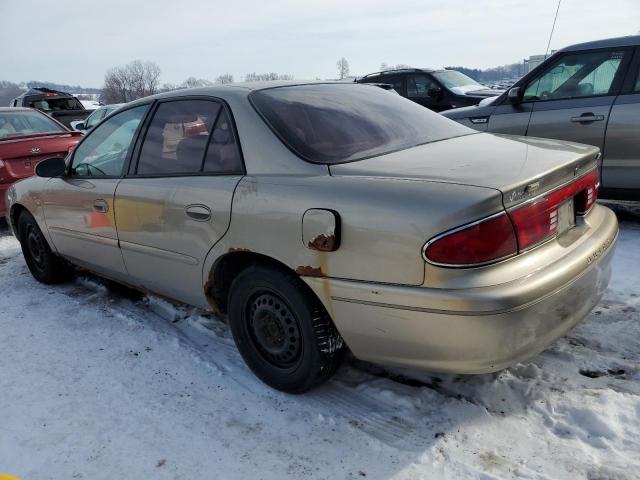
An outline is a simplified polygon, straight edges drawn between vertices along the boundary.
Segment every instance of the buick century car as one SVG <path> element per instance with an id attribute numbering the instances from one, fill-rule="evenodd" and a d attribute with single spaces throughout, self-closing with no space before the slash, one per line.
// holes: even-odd
<path id="1" fill-rule="evenodd" d="M 226 315 L 238 349 L 253 372 L 267 384 L 287 392 L 306 391 L 333 375 L 346 348 L 362 360 L 447 372 L 476 373 L 496 371 L 536 354 L 584 318 L 600 299 L 610 279 L 610 262 L 618 230 L 615 214 L 597 203 L 599 149 L 575 143 L 480 133 L 445 118 L 391 92 L 370 85 L 337 83 L 260 83 L 170 92 L 132 102 L 98 124 L 65 159 L 53 158 L 39 164 L 36 177 L 15 184 L 8 192 L 9 219 L 33 276 L 44 284 L 68 280 L 77 266 L 131 286 Z"/>

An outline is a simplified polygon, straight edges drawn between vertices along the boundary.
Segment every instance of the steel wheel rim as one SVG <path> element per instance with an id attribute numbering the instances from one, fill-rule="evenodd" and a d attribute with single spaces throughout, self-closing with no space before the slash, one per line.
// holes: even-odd
<path id="1" fill-rule="evenodd" d="M 296 366 L 301 356 L 303 343 L 301 331 L 297 321 L 290 308 L 279 296 L 272 292 L 263 290 L 251 296 L 247 305 L 246 315 L 248 332 L 254 347 L 263 359 L 276 368 L 286 370 Z"/>
<path id="2" fill-rule="evenodd" d="M 33 226 L 29 226 L 26 240 L 29 253 L 31 259 L 34 264 L 39 270 L 43 270 L 45 267 L 45 252 L 41 237 L 38 233 Z"/>

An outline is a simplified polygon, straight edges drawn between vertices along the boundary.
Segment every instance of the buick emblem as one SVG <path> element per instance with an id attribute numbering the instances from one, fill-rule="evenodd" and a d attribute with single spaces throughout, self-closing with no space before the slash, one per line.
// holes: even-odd
<path id="1" fill-rule="evenodd" d="M 38 147 L 32 147 L 31 149 L 31 153 L 32 153 L 36 154 L 40 152 L 42 150 Z"/>

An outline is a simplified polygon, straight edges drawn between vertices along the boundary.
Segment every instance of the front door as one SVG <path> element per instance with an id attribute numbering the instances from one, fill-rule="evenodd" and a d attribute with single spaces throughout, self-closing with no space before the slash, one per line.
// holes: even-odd
<path id="1" fill-rule="evenodd" d="M 589 144 L 602 148 L 607 124 L 611 108 L 620 88 L 629 51 L 624 49 L 606 49 L 593 51 L 570 53 L 561 56 L 554 62 L 536 79 L 529 83 L 525 90 L 523 102 L 533 104 L 533 110 L 526 135 L 532 136 L 565 140 Z"/>
<path id="2" fill-rule="evenodd" d="M 129 175 L 120 182 L 116 190 L 115 213 L 122 253 L 126 267 L 134 282 L 152 291 L 189 304 L 205 306 L 202 281 L 204 261 L 208 252 L 227 230 L 231 216 L 231 204 L 235 188 L 244 173 L 238 142 L 232 129 L 229 110 L 220 103 L 207 99 L 183 99 L 158 102 L 139 152 L 137 164 L 132 164 Z"/>
<path id="3" fill-rule="evenodd" d="M 614 103 L 607 128 L 605 145 L 603 154 L 602 177 L 603 188 L 622 189 L 634 189 L 636 194 L 640 187 L 640 74 L 639 69 L 640 59 L 636 59 L 634 67 L 629 71 L 622 94 L 618 97 Z M 640 57 L 640 49 L 635 55 Z"/>
<path id="4" fill-rule="evenodd" d="M 121 112 L 91 132 L 76 148 L 71 159 L 71 164 L 65 177 L 52 179 L 47 183 L 44 207 L 46 224 L 57 251 L 76 263 L 103 274 L 118 279 L 123 277 L 126 273 L 118 244 L 114 213 L 114 193 L 119 182 L 137 130 L 149 106 L 143 105 Z"/>
<path id="5" fill-rule="evenodd" d="M 411 74 L 406 76 L 406 84 L 407 98 L 434 111 L 440 111 L 446 109 L 439 103 L 443 96 L 444 92 L 440 85 L 429 75 L 422 73 Z"/>

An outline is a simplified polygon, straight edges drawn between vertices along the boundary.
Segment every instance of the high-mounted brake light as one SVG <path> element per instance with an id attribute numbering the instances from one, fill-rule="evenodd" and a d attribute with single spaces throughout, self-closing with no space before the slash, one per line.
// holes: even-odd
<path id="1" fill-rule="evenodd" d="M 543 194 L 511 209 L 507 212 L 502 212 L 476 222 L 458 228 L 435 237 L 426 244 L 423 250 L 423 258 L 434 265 L 457 267 L 486 265 L 509 257 L 541 243 L 557 234 L 560 227 L 561 207 L 572 199 L 575 211 L 568 212 L 569 215 L 586 215 L 596 202 L 599 186 L 599 175 L 597 167 L 572 182 L 554 190 Z"/>
<path id="2" fill-rule="evenodd" d="M 450 266 L 475 266 L 490 263 L 517 254 L 517 242 L 512 224 L 506 212 L 503 212 L 483 220 L 460 228 L 432 239 L 424 248 L 424 256 L 426 260 L 437 265 Z"/>

